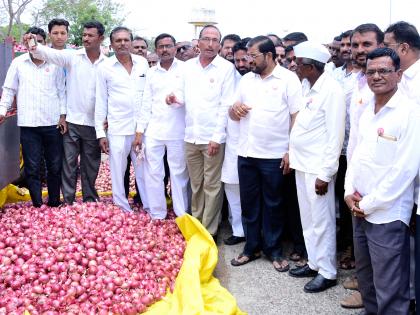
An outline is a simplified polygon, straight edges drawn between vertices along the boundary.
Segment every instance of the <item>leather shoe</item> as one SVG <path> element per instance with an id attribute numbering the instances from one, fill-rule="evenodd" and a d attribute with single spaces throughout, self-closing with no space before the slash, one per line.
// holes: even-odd
<path id="1" fill-rule="evenodd" d="M 363 308 L 363 303 L 361 295 L 359 291 L 354 291 L 352 294 L 344 298 L 340 303 L 340 305 L 344 308 L 355 309 L 359 308 Z"/>
<path id="2" fill-rule="evenodd" d="M 324 291 L 329 288 L 334 286 L 338 283 L 336 279 L 328 279 L 324 278 L 321 274 L 318 274 L 315 278 L 308 282 L 304 287 L 304 291 L 308 293 L 315 293 Z"/>
<path id="3" fill-rule="evenodd" d="M 217 246 L 217 237 L 218 239 L 217 234 L 213 235 L 212 236 L 212 237 L 214 241 L 214 242 Z"/>
<path id="4" fill-rule="evenodd" d="M 304 277 L 314 277 L 319 273 L 316 271 L 311 269 L 308 264 L 306 264 L 300 267 L 294 268 L 289 271 L 289 275 L 293 277 L 301 278 Z"/>
<path id="5" fill-rule="evenodd" d="M 239 237 L 232 235 L 233 236 L 228 237 L 230 238 L 224 239 L 224 243 L 227 245 L 235 245 L 245 241 L 245 237 Z"/>

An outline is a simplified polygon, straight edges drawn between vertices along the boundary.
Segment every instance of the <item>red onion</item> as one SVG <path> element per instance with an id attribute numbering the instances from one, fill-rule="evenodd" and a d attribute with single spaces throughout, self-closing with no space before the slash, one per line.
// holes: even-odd
<path id="1" fill-rule="evenodd" d="M 110 198 L 102 198 L 103 202 L 95 203 L 86 203 L 76 202 L 72 205 L 59 208 L 50 208 L 44 205 L 40 208 L 34 208 L 27 203 L 7 205 L 0 217 L 0 313 L 22 313 L 27 309 L 32 315 L 41 314 L 107 314 L 111 312 L 122 314 L 137 314 L 145 311 L 146 307 L 154 303 L 166 294 L 168 288 L 173 288 L 175 279 L 181 266 L 185 242 L 173 219 L 175 214 L 170 213 L 170 219 L 153 221 L 141 209 L 134 205 L 135 213 L 126 214 L 112 204 Z"/>

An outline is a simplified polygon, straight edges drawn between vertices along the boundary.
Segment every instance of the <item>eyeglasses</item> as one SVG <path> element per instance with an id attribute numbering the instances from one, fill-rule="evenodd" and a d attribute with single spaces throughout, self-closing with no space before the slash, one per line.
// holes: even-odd
<path id="1" fill-rule="evenodd" d="M 369 77 L 373 77 L 377 72 L 380 77 L 386 76 L 395 71 L 394 69 L 389 69 L 383 68 L 381 69 L 370 69 L 366 71 L 366 76 Z"/>
<path id="2" fill-rule="evenodd" d="M 266 53 L 260 53 L 255 55 L 249 54 L 247 54 L 247 57 L 252 60 L 254 60 L 258 57 L 265 54 Z"/>
<path id="3" fill-rule="evenodd" d="M 384 43 L 386 42 L 383 43 L 386 48 L 389 48 L 395 46 L 395 47 L 399 47 L 402 43 Z"/>
<path id="4" fill-rule="evenodd" d="M 213 43 L 211 42 L 219 44 L 219 42 L 220 40 L 216 38 L 212 38 L 204 37 L 202 38 L 199 39 L 199 40 L 204 42 L 207 43 Z"/>
<path id="5" fill-rule="evenodd" d="M 172 44 L 167 44 L 165 45 L 159 45 L 158 44 L 157 49 L 162 49 L 160 50 L 166 49 L 170 49 L 174 47 L 174 45 Z"/>

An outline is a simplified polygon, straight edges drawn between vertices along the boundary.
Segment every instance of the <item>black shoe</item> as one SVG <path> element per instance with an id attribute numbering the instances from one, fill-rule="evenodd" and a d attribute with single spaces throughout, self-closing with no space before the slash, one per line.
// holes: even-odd
<path id="1" fill-rule="evenodd" d="M 314 270 L 311 269 L 308 264 L 305 264 L 304 266 L 291 269 L 289 272 L 289 274 L 290 276 L 299 278 L 306 277 L 313 277 L 317 276 L 318 272 Z"/>
<path id="2" fill-rule="evenodd" d="M 217 234 L 213 235 L 212 236 L 213 239 L 215 244 L 217 245 Z"/>
<path id="3" fill-rule="evenodd" d="M 304 287 L 304 291 L 308 293 L 315 293 L 324 291 L 329 288 L 334 286 L 338 283 L 336 279 L 333 280 L 324 278 L 321 274 L 318 274 L 315 278 L 308 282 Z"/>
<path id="4" fill-rule="evenodd" d="M 245 237 L 239 237 L 232 235 L 233 236 L 228 237 L 230 238 L 224 239 L 224 243 L 227 245 L 235 245 L 245 241 Z"/>

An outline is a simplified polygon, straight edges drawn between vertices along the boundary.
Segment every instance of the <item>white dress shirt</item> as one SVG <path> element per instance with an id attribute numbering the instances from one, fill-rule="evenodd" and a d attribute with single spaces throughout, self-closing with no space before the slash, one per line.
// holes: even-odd
<path id="1" fill-rule="evenodd" d="M 139 116 L 147 71 L 149 67 L 146 59 L 140 56 L 131 54 L 133 65 L 130 75 L 118 60 L 115 55 L 109 58 L 100 64 L 97 69 L 96 90 L 95 117 L 95 126 L 97 138 L 102 138 L 106 136 L 103 124 L 106 119 L 108 120 L 108 133 L 114 135 L 133 135 L 136 131 L 137 120 Z"/>
<path id="2" fill-rule="evenodd" d="M 338 167 L 338 161 L 342 146 L 344 134 L 345 116 L 346 109 L 344 94 L 341 87 L 337 81 L 327 73 L 324 72 L 318 79 L 310 90 L 303 91 L 304 97 L 304 103 L 296 118 L 295 123 L 291 131 L 290 140 L 290 149 L 289 156 L 291 168 L 307 173 L 316 174 L 319 179 L 329 183 L 337 171 Z"/>
<path id="3" fill-rule="evenodd" d="M 64 73 L 62 68 L 48 62 L 44 62 L 38 66 L 30 59 L 29 53 L 26 53 L 13 60 L 8 70 L 4 83 L 2 97 L 0 103 L 0 115 L 5 115 L 8 108 L 12 105 L 15 94 L 17 97 L 17 125 L 23 127 L 35 127 L 56 125 L 59 121 L 61 114 L 66 114 L 65 97 L 65 80 Z"/>
<path id="4" fill-rule="evenodd" d="M 420 106 L 420 59 L 419 59 L 407 69 L 403 73 L 402 78 L 399 84 L 399 88 L 401 92 L 405 95 L 411 100 L 415 102 Z M 420 201 L 419 184 L 420 186 L 420 168 L 419 170 L 419 174 L 416 179 L 415 184 L 415 202 L 419 205 Z M 420 215 L 420 207 L 418 206 L 417 211 L 417 214 Z"/>
<path id="5" fill-rule="evenodd" d="M 420 161 L 420 147 L 417 142 L 420 134 L 420 109 L 398 90 L 388 102 L 378 113 L 374 113 L 375 104 L 373 99 L 368 105 L 360 119 L 357 145 L 347 171 L 345 185 L 345 196 L 358 192 L 363 198 L 358 205 L 365 212 L 367 221 L 377 224 L 387 223 L 399 220 L 408 225 L 413 205 L 414 178 L 418 174 Z"/>
<path id="6" fill-rule="evenodd" d="M 185 133 L 185 107 L 175 105 L 167 106 L 165 97 L 171 93 L 179 94 L 183 89 L 183 62 L 175 58 L 170 68 L 167 70 L 161 67 L 160 63 L 153 67 L 148 71 L 144 89 L 142 106 L 140 111 L 138 131 L 144 133 L 147 137 L 151 137 L 158 140 L 183 140 Z"/>
<path id="7" fill-rule="evenodd" d="M 224 143 L 226 136 L 226 128 L 228 107 L 232 105 L 234 101 L 235 75 L 235 69 L 232 63 L 217 55 L 209 65 L 203 68 L 199 61 L 199 57 L 191 59 L 185 62 L 184 83 L 184 97 L 186 112 L 186 118 L 185 141 L 190 143 L 201 144 L 207 144 L 211 141 L 218 143 Z"/>
<path id="8" fill-rule="evenodd" d="M 357 144 L 358 135 L 359 131 L 359 120 L 363 112 L 367 106 L 374 96 L 367 83 L 366 75 L 361 71 L 356 75 L 356 80 L 351 98 L 350 107 L 350 131 L 347 149 L 347 159 L 348 163 L 351 160 L 353 152 Z"/>
<path id="9" fill-rule="evenodd" d="M 283 158 L 284 154 L 288 152 L 289 148 L 289 139 L 291 115 L 299 111 L 302 101 L 302 88 L 298 77 L 292 72 L 278 65 L 277 65 L 269 76 L 262 79 L 260 75 L 252 72 L 245 74 L 239 84 L 238 90 L 240 102 L 252 108 L 245 117 L 239 120 L 240 130 L 238 148 L 238 155 L 244 157 L 249 157 L 267 159 L 274 159 Z"/>
<path id="10" fill-rule="evenodd" d="M 345 95 L 346 105 L 346 116 L 345 129 L 345 133 L 341 155 L 347 155 L 347 148 L 349 140 L 350 132 L 350 109 L 353 92 L 358 75 L 358 72 L 354 72 L 352 71 L 348 72 L 345 66 L 337 68 L 334 71 L 333 76 L 340 84 L 342 87 Z"/>
<path id="11" fill-rule="evenodd" d="M 84 125 L 94 127 L 95 123 L 94 118 L 95 104 L 96 70 L 99 64 L 107 58 L 101 53 L 98 59 L 93 64 L 89 59 L 84 48 L 77 50 L 57 50 L 42 45 L 38 45 L 34 54 L 35 57 L 55 64 L 66 69 L 67 115 L 65 120 L 73 124 Z"/>

